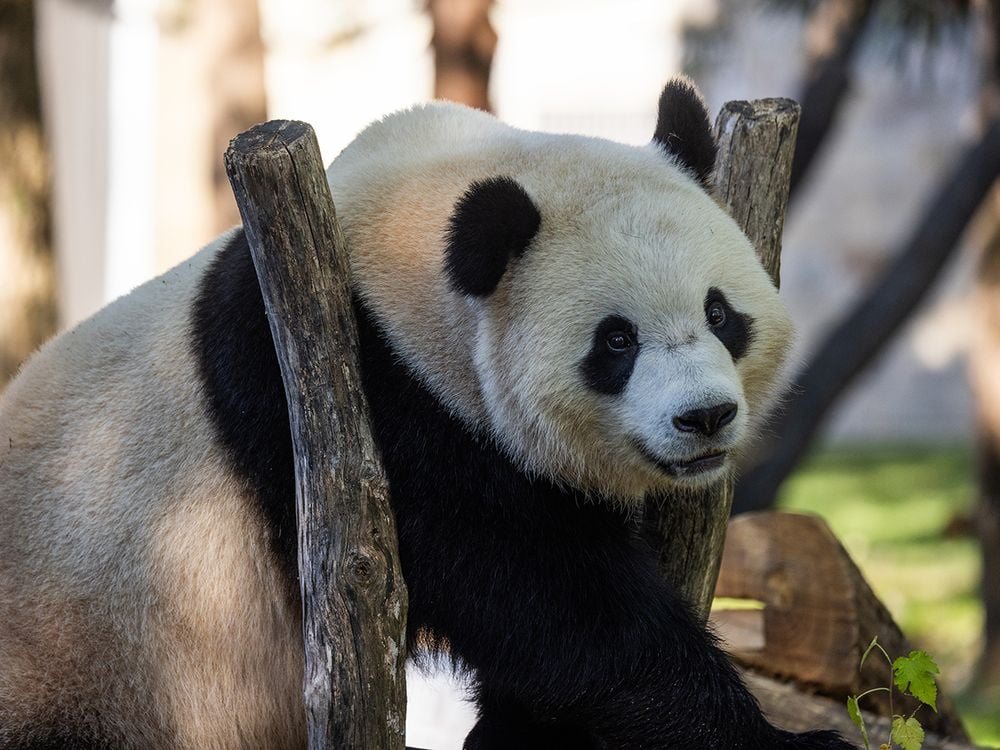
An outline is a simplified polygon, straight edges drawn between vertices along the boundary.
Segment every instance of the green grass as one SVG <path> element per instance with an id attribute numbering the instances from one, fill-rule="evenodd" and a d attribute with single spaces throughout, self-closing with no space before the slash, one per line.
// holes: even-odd
<path id="1" fill-rule="evenodd" d="M 971 458 L 967 449 L 958 447 L 868 447 L 825 449 L 814 454 L 784 486 L 780 499 L 781 508 L 820 514 L 826 519 L 911 640 L 929 652 L 941 666 L 944 688 L 955 695 L 973 739 L 979 744 L 1000 747 L 1000 707 L 977 696 L 960 694 L 971 674 L 980 645 L 982 611 L 977 592 L 980 562 L 976 542 L 968 536 L 950 536 L 945 533 L 951 520 L 972 510 L 975 494 Z"/>

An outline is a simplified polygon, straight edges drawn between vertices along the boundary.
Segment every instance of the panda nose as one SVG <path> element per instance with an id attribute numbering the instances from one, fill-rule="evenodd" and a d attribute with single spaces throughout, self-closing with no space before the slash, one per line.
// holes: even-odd
<path id="1" fill-rule="evenodd" d="M 705 408 L 694 409 L 674 417 L 672 422 L 676 429 L 682 432 L 693 433 L 699 433 L 706 436 L 712 436 L 720 429 L 733 421 L 737 412 L 737 404 L 730 402 L 720 404 Z"/>

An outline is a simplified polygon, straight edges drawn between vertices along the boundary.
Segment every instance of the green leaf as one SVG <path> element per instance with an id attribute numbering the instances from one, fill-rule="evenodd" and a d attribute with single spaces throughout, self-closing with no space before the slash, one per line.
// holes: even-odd
<path id="1" fill-rule="evenodd" d="M 924 738 L 924 730 L 918 721 L 912 717 L 905 719 L 901 716 L 894 716 L 892 724 L 891 736 L 893 741 L 900 745 L 903 750 L 921 750 L 922 745 Z"/>
<path id="2" fill-rule="evenodd" d="M 936 704 L 937 688 L 934 675 L 939 673 L 939 668 L 927 653 L 923 651 L 911 651 L 908 657 L 898 657 L 893 663 L 894 680 L 897 687 L 904 693 L 908 693 L 936 711 Z"/>
<path id="3" fill-rule="evenodd" d="M 858 703 L 858 696 L 849 696 L 847 700 L 847 708 L 849 716 L 853 722 L 859 729 L 863 739 L 865 750 L 870 750 L 870 743 L 868 735 Z"/>
<path id="4" fill-rule="evenodd" d="M 862 668 L 866 660 L 870 653 L 875 647 L 877 643 L 877 635 L 873 637 L 873 638 L 868 646 L 865 650 L 861 658 L 859 666 L 859 670 Z"/>

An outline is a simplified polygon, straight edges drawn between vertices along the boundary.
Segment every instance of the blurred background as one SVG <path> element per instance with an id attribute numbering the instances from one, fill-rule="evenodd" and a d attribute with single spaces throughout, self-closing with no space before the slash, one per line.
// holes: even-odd
<path id="1" fill-rule="evenodd" d="M 727 100 L 789 95 L 803 104 L 782 261 L 782 292 L 801 328 L 796 385 L 739 485 L 736 512 L 779 506 L 823 514 L 910 637 L 935 656 L 976 741 L 1000 746 L 1000 195 L 1000 0 L 246 0 L 0 0 L 0 388 L 39 343 L 184 258 L 239 219 L 220 159 L 230 138 L 253 123 L 275 117 L 310 121 L 329 162 L 368 121 L 416 102 L 440 96 L 492 111 L 512 125 L 644 143 L 652 136 L 658 92 L 669 75 L 684 71 L 698 83 L 714 113 Z M 472 714 L 451 696 L 454 686 L 412 675 L 409 742 L 436 748 L 457 747 Z"/>

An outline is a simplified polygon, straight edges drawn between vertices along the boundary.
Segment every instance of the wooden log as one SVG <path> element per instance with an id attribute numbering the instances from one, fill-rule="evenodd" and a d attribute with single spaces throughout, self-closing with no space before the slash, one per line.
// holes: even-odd
<path id="1" fill-rule="evenodd" d="M 860 745 L 860 734 L 848 716 L 845 702 L 806 693 L 795 686 L 744 670 L 742 676 L 745 683 L 757 699 L 764 713 L 773 724 L 789 731 L 798 732 L 832 729 L 838 731 L 846 738 Z M 873 749 L 889 739 L 892 720 L 866 711 L 862 711 Z M 948 738 L 928 731 L 921 750 L 978 750 L 965 739 Z M 918 717 L 926 729 L 930 710 L 922 709 Z"/>
<path id="2" fill-rule="evenodd" d="M 800 106 L 788 99 L 764 99 L 751 102 L 737 101 L 726 103 L 716 120 L 716 135 L 719 145 L 715 174 L 715 182 L 718 195 L 753 245 L 776 286 L 779 282 L 781 240 Z M 704 490 L 651 499 L 646 508 L 646 525 L 657 546 L 662 571 L 703 618 L 707 618 L 719 569 L 733 495 L 733 482 L 727 480 Z"/>
<path id="3" fill-rule="evenodd" d="M 275 121 L 253 127 L 232 141 L 224 159 L 250 245 L 278 355 L 288 403 L 295 461 L 299 564 L 305 651 L 304 693 L 310 750 L 403 749 L 405 724 L 405 624 L 407 596 L 399 565 L 394 517 L 391 511 L 384 472 L 370 431 L 367 408 L 359 377 L 357 336 L 346 250 L 312 128 L 301 122 Z"/>
<path id="4" fill-rule="evenodd" d="M 755 600 L 764 604 L 763 610 L 713 611 L 711 620 L 734 661 L 757 672 L 793 681 L 834 699 L 842 706 L 848 695 L 858 695 L 871 688 L 888 686 L 891 680 L 889 666 L 879 653 L 873 652 L 859 672 L 860 657 L 875 635 L 891 657 L 906 656 L 914 649 L 824 521 L 819 517 L 779 512 L 765 512 L 739 515 L 730 522 L 716 596 Z M 925 729 L 956 740 L 968 741 L 957 710 L 943 690 L 938 689 L 937 713 L 922 708 L 919 717 Z M 886 692 L 867 695 L 861 706 L 884 716 L 891 715 Z M 896 713 L 913 711 L 916 701 L 896 694 L 893 702 Z"/>

